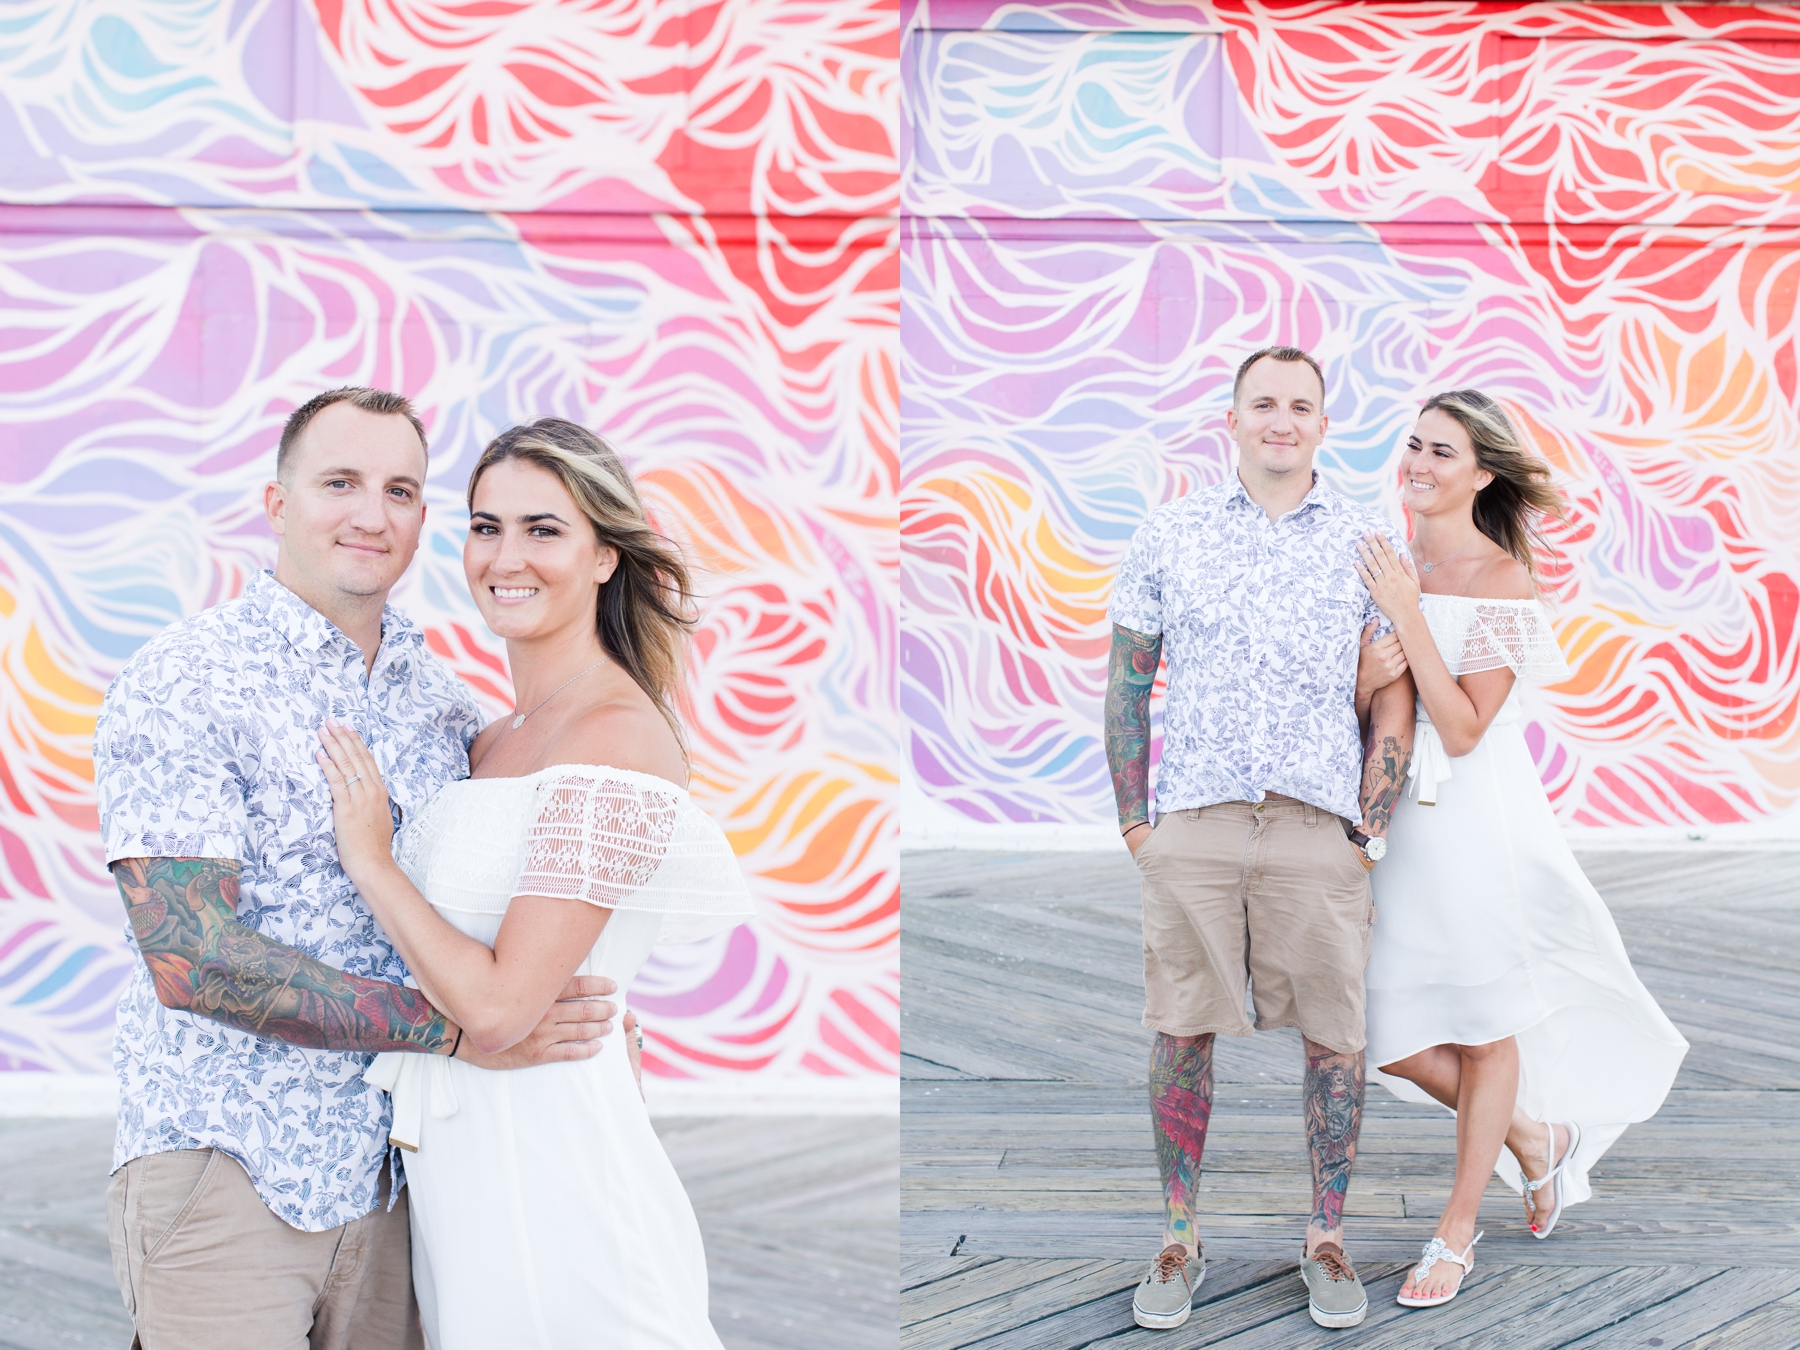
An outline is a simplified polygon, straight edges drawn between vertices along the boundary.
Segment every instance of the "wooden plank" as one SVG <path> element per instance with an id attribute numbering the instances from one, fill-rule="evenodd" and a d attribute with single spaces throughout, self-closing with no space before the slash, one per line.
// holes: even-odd
<path id="1" fill-rule="evenodd" d="M 1697 1337 L 1686 1345 L 1682 1350 L 1791 1350 L 1800 1345 L 1800 1293 L 1791 1295 L 1766 1304 L 1752 1312 Z M 1660 1337 L 1671 1347 L 1676 1343 Z"/>
<path id="2" fill-rule="evenodd" d="M 1800 1271 L 1789 1269 L 1736 1269 L 1727 1271 L 1655 1306 L 1653 1324 L 1656 1337 L 1666 1346 L 1685 1346 L 1706 1334 L 1741 1321 L 1751 1313 L 1800 1290 Z M 1619 1327 L 1608 1325 L 1568 1344 L 1567 1350 L 1598 1350 L 1623 1343 Z M 1631 1324 L 1639 1345 L 1649 1332 L 1648 1312 L 1633 1318 Z M 1792 1349 L 1800 1340 L 1761 1343 Z M 1745 1346 L 1757 1343 L 1746 1338 L 1731 1343 Z M 1646 1319 L 1644 1327 L 1635 1326 L 1640 1317 Z"/>
<path id="3" fill-rule="evenodd" d="M 1001 1259 L 994 1257 L 965 1257 L 954 1256 L 945 1258 L 915 1259 L 903 1260 L 901 1264 L 901 1286 L 903 1290 L 922 1289 L 943 1279 L 992 1264 Z"/>
<path id="4" fill-rule="evenodd" d="M 1124 1261 L 1006 1261 L 979 1273 L 987 1278 L 969 1281 L 954 1292 L 961 1295 L 960 1302 L 948 1302 L 952 1291 L 933 1288 L 928 1314 L 915 1320 L 909 1314 L 903 1325 L 902 1344 L 910 1350 L 946 1350 L 967 1343 L 970 1334 L 986 1334 L 992 1327 L 1012 1325 L 1019 1318 L 1032 1323 L 1126 1290 L 1127 1297 L 1141 1276 L 1142 1264 Z"/>

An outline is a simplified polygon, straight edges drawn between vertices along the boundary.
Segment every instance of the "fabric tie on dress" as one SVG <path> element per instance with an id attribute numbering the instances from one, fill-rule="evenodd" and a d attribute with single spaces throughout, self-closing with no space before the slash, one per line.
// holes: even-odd
<path id="1" fill-rule="evenodd" d="M 1453 777 L 1451 762 L 1440 736 L 1423 711 L 1419 710 L 1416 717 L 1414 751 L 1406 774 L 1419 805 L 1436 805 L 1438 784 Z"/>
<path id="2" fill-rule="evenodd" d="M 425 1102 L 428 1094 L 433 1118 L 444 1119 L 456 1114 L 459 1106 L 452 1081 L 448 1057 L 408 1052 L 383 1052 L 377 1055 L 363 1075 L 366 1083 L 389 1092 L 392 1105 L 392 1122 L 389 1138 L 390 1144 L 410 1152 L 419 1152 Z"/>

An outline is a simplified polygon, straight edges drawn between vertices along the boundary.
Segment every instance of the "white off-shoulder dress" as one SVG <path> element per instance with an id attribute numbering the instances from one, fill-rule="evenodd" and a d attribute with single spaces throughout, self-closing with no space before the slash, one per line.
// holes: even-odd
<path id="1" fill-rule="evenodd" d="M 393 1094 L 395 1140 L 417 1150 L 406 1154 L 415 1285 L 430 1350 L 717 1350 L 721 1344 L 710 1323 L 705 1259 L 692 1207 L 647 1118 L 620 1035 L 614 1034 L 598 1057 L 499 1073 L 436 1055 L 378 1054 L 365 1078 Z M 446 922 L 491 946 L 512 897 L 529 893 L 606 906 L 613 911 L 580 972 L 616 979 L 621 1003 L 654 943 L 696 940 L 735 926 L 753 914 L 744 879 L 722 830 L 680 788 L 651 775 L 592 766 L 556 766 L 526 777 L 471 779 L 449 784 L 407 823 L 395 845 L 401 867 Z"/>
<path id="2" fill-rule="evenodd" d="M 1517 684 L 1471 754 L 1451 759 L 1420 704 L 1411 780 L 1390 822 L 1388 855 L 1371 875 L 1377 914 L 1367 978 L 1368 1076 L 1405 1100 L 1430 1101 L 1413 1083 L 1381 1074 L 1376 1069 L 1439 1043 L 1481 1044 L 1516 1036 L 1521 1062 L 1520 1101 L 1537 1121 L 1579 1122 L 1582 1142 L 1570 1164 L 1565 1204 L 1590 1197 L 1589 1169 L 1631 1123 L 1647 1119 L 1661 1107 L 1688 1045 L 1644 988 L 1630 963 L 1607 907 L 1573 858 L 1525 744 Z M 1439 650 L 1453 675 L 1509 667 L 1522 679 L 1552 682 L 1569 676 L 1542 605 L 1530 600 L 1495 601 L 1427 593 L 1422 607 Z M 1495 1171 L 1516 1190 L 1523 1188 L 1517 1162 L 1503 1149 Z"/>

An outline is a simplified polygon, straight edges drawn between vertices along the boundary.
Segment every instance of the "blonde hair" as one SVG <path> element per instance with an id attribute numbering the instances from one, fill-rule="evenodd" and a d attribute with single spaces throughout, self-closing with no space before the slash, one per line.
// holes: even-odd
<path id="1" fill-rule="evenodd" d="M 1529 451 L 1500 404 L 1479 390 L 1463 389 L 1432 395 L 1421 408 L 1421 414 L 1437 409 L 1456 420 L 1467 433 L 1475 452 L 1477 467 L 1493 475 L 1493 480 L 1477 493 L 1473 506 L 1473 520 L 1479 530 L 1525 566 L 1534 583 L 1537 577 L 1535 550 L 1548 547 L 1539 528 L 1543 517 L 1563 518 L 1564 498 L 1553 482 L 1549 464 Z"/>
<path id="2" fill-rule="evenodd" d="M 617 550 L 619 562 L 613 574 L 598 590 L 595 627 L 602 647 L 651 699 L 685 749 L 685 737 L 675 709 L 681 702 L 688 641 L 695 624 L 691 575 L 676 545 L 653 528 L 631 477 L 614 448 L 594 432 L 564 419 L 545 418 L 506 430 L 490 442 L 473 468 L 466 494 L 471 511 L 480 477 L 496 464 L 517 459 L 554 474 L 589 521 L 600 543 Z"/>

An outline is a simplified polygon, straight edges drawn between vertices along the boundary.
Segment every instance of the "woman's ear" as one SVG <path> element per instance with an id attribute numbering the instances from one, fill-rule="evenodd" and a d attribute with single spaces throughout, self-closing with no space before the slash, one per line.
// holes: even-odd
<path id="1" fill-rule="evenodd" d="M 1475 476 L 1476 480 L 1475 486 L 1477 492 L 1483 490 L 1495 479 L 1495 475 L 1490 471 L 1478 469 Z"/>
<path id="2" fill-rule="evenodd" d="M 620 555 L 616 547 L 611 545 L 601 545 L 597 561 L 595 575 L 598 582 L 603 585 L 608 581 L 617 569 Z"/>

